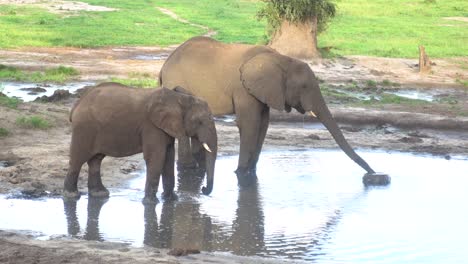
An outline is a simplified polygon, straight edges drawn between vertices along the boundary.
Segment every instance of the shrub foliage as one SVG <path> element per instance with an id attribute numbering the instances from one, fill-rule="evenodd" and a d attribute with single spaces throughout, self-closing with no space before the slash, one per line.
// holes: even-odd
<path id="1" fill-rule="evenodd" d="M 257 19 L 267 19 L 267 33 L 271 36 L 278 28 L 283 20 L 286 20 L 295 23 L 303 22 L 316 16 L 318 24 L 318 32 L 325 31 L 327 22 L 336 15 L 336 5 L 330 0 L 262 0 L 266 4 L 257 12 Z"/>

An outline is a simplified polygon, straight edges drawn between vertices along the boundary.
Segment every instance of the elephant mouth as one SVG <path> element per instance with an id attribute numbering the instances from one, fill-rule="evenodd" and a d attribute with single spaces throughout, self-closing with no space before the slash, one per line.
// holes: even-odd
<path id="1" fill-rule="evenodd" d="M 294 107 L 299 113 L 303 114 L 307 113 L 306 112 L 301 105 Z"/>

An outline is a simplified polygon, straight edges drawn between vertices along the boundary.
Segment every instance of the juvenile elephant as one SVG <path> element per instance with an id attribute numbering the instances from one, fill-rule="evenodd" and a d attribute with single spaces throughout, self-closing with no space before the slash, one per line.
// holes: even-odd
<path id="1" fill-rule="evenodd" d="M 290 112 L 292 107 L 302 114 L 308 112 L 319 119 L 329 131 L 342 150 L 354 161 L 369 173 L 374 173 L 373 169 L 350 147 L 328 109 L 323 98 L 315 75 L 306 63 L 280 54 L 269 47 L 239 44 L 225 44 L 206 37 L 195 37 L 180 45 L 167 59 L 160 72 L 160 83 L 170 89 L 177 86 L 182 86 L 196 96 L 206 100 L 214 115 L 236 114 L 236 120 L 240 133 L 240 153 L 236 172 L 240 185 L 248 178 L 256 178 L 256 167 L 269 123 L 269 107 Z M 179 160 L 183 156 L 179 150 Z"/>
<path id="2" fill-rule="evenodd" d="M 89 168 L 88 183 L 89 195 L 95 197 L 106 197 L 110 193 L 102 184 L 100 172 L 101 162 L 105 156 L 122 157 L 143 152 L 147 170 L 144 202 L 155 202 L 159 182 L 159 178 L 162 173 L 164 198 L 173 196 L 174 182 L 174 160 L 175 156 L 174 143 L 174 138 L 191 137 L 198 139 L 207 152 L 205 156 L 207 176 L 207 185 L 201 189 L 204 194 L 210 194 L 212 190 L 215 164 L 217 151 L 217 137 L 212 114 L 206 102 L 185 93 L 165 88 L 157 89 L 136 89 L 115 83 L 104 83 L 90 89 L 75 105 L 71 111 L 70 118 L 72 125 L 72 136 L 70 152 L 69 170 L 64 183 L 64 196 L 79 198 L 77 183 L 80 170 L 83 164 L 87 161 Z"/>

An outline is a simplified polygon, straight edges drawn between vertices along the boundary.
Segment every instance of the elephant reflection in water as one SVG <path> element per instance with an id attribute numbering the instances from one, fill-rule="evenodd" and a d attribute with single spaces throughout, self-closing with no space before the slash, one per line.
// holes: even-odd
<path id="1" fill-rule="evenodd" d="M 89 197 L 87 208 L 88 215 L 87 216 L 87 223 L 85 232 L 82 237 L 79 236 L 81 230 L 77 215 L 77 200 L 73 199 L 63 199 L 65 216 L 67 220 L 68 234 L 74 237 L 79 237 L 87 240 L 91 240 L 102 241 L 104 240 L 99 231 L 99 217 L 102 206 L 109 200 L 106 198 L 97 198 Z"/>
<path id="2" fill-rule="evenodd" d="M 156 212 L 156 204 L 144 204 L 144 234 L 143 241 L 145 245 L 161 248 L 175 248 L 198 249 L 206 251 L 230 251 L 239 255 L 254 255 L 264 250 L 264 220 L 262 208 L 256 185 L 239 191 L 238 206 L 235 219 L 232 225 L 233 232 L 223 232 L 224 227 L 213 222 L 210 216 L 202 213 L 198 203 L 167 201 L 162 204 L 160 222 Z M 74 237 L 90 240 L 104 241 L 103 237 L 99 231 L 99 218 L 102 207 L 108 199 L 89 197 L 87 208 L 88 213 L 86 229 L 82 236 L 77 214 L 77 199 L 64 199 L 64 210 L 67 222 L 68 234 Z M 191 196 L 197 194 L 203 182 L 203 175 L 185 175 L 179 178 L 179 190 Z"/>
<path id="3" fill-rule="evenodd" d="M 239 255 L 255 255 L 264 250 L 264 216 L 257 185 L 256 184 L 246 188 L 242 188 L 239 192 L 237 204 L 236 217 L 233 221 L 232 226 L 232 232 L 224 232 L 225 228 L 221 225 L 215 223 L 208 215 L 201 213 L 200 204 L 196 203 L 172 202 L 165 202 L 162 206 L 161 219 L 159 227 L 154 206 L 145 206 L 145 235 L 144 244 L 157 247 L 174 248 L 199 249 L 206 251 L 229 251 Z M 178 186 L 178 190 L 190 194 L 196 194 L 203 182 L 203 176 L 195 174 L 189 175 L 179 175 Z"/>
<path id="4" fill-rule="evenodd" d="M 232 224 L 218 223 L 208 215 L 203 213 L 198 203 L 184 201 L 184 197 L 192 197 L 198 194 L 200 187 L 203 183 L 203 175 L 194 175 L 190 177 L 185 176 L 179 177 L 178 186 L 180 197 L 179 201 L 167 201 L 162 204 L 161 214 L 158 218 L 156 210 L 156 204 L 144 204 L 144 231 L 143 244 L 158 248 L 173 248 L 196 249 L 207 251 L 225 251 L 240 255 L 252 256 L 257 255 L 265 255 L 269 252 L 279 256 L 288 256 L 288 252 L 283 249 L 268 249 L 265 242 L 265 219 L 261 197 L 258 184 L 254 184 L 246 188 L 240 188 L 238 195 L 237 206 Z M 99 231 L 99 218 L 100 212 L 107 199 L 89 198 L 87 207 L 88 213 L 86 229 L 82 236 L 77 216 L 77 201 L 73 199 L 64 199 L 64 206 L 68 227 L 68 235 L 88 240 L 104 240 Z M 305 241 L 299 250 L 305 253 L 310 252 L 320 242 L 327 239 L 329 233 L 339 220 L 340 214 L 336 213 L 336 217 L 330 217 L 329 221 L 312 234 L 309 241 Z"/>

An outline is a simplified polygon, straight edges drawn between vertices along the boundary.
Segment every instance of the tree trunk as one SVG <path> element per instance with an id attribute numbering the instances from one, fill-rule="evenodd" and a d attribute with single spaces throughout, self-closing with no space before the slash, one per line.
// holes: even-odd
<path id="1" fill-rule="evenodd" d="M 319 58 L 320 54 L 317 47 L 317 18 L 315 17 L 309 19 L 304 22 L 292 23 L 288 21 L 284 20 L 281 24 L 280 28 L 275 32 L 269 44 L 270 47 L 282 54 L 299 59 L 310 59 Z"/>
<path id="2" fill-rule="evenodd" d="M 429 73 L 431 69 L 431 62 L 429 59 L 428 55 L 426 54 L 424 46 L 420 45 L 419 48 L 419 72 L 422 73 Z"/>

